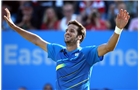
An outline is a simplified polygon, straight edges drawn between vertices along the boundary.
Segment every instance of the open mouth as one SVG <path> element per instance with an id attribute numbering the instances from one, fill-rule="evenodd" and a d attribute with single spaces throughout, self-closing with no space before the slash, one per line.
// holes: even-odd
<path id="1" fill-rule="evenodd" d="M 71 36 L 70 35 L 66 35 L 65 38 L 70 38 Z"/>

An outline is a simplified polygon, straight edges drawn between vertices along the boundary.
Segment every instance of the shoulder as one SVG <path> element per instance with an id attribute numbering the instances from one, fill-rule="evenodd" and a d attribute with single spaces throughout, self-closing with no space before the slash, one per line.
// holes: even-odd
<path id="1" fill-rule="evenodd" d="M 86 46 L 81 49 L 88 50 L 98 47 L 96 45 L 92 45 L 90 46 Z"/>
<path id="2" fill-rule="evenodd" d="M 93 46 L 88 46 L 82 47 L 81 51 L 85 53 L 87 53 L 91 51 L 92 50 L 94 50 L 98 47 L 95 45 L 91 45 Z"/>
<path id="3" fill-rule="evenodd" d="M 64 46 L 56 43 L 50 43 L 47 45 L 60 48 L 66 48 Z"/>

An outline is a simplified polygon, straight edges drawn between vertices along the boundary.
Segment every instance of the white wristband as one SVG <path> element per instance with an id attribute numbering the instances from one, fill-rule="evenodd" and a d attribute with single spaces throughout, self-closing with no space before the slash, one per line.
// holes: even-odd
<path id="1" fill-rule="evenodd" d="M 121 29 L 116 26 L 115 29 L 114 33 L 115 31 L 115 33 L 120 35 L 123 29 Z"/>

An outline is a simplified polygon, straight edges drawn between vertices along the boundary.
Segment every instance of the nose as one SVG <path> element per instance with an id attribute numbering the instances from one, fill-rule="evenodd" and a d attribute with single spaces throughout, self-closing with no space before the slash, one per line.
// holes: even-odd
<path id="1" fill-rule="evenodd" d="M 70 34 L 69 30 L 67 30 L 65 34 Z"/>

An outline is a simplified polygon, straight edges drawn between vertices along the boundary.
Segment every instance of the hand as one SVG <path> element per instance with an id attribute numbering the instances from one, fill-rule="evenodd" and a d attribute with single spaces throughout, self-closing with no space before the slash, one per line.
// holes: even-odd
<path id="1" fill-rule="evenodd" d="M 121 9 L 119 12 L 119 13 L 116 18 L 116 26 L 121 29 L 123 29 L 127 24 L 130 18 L 130 17 L 129 13 L 125 10 Z"/>
<path id="2" fill-rule="evenodd" d="M 14 24 L 12 20 L 11 21 L 11 16 L 10 12 L 6 7 L 5 9 L 7 16 L 4 15 L 4 18 L 9 25 L 12 24 Z"/>

